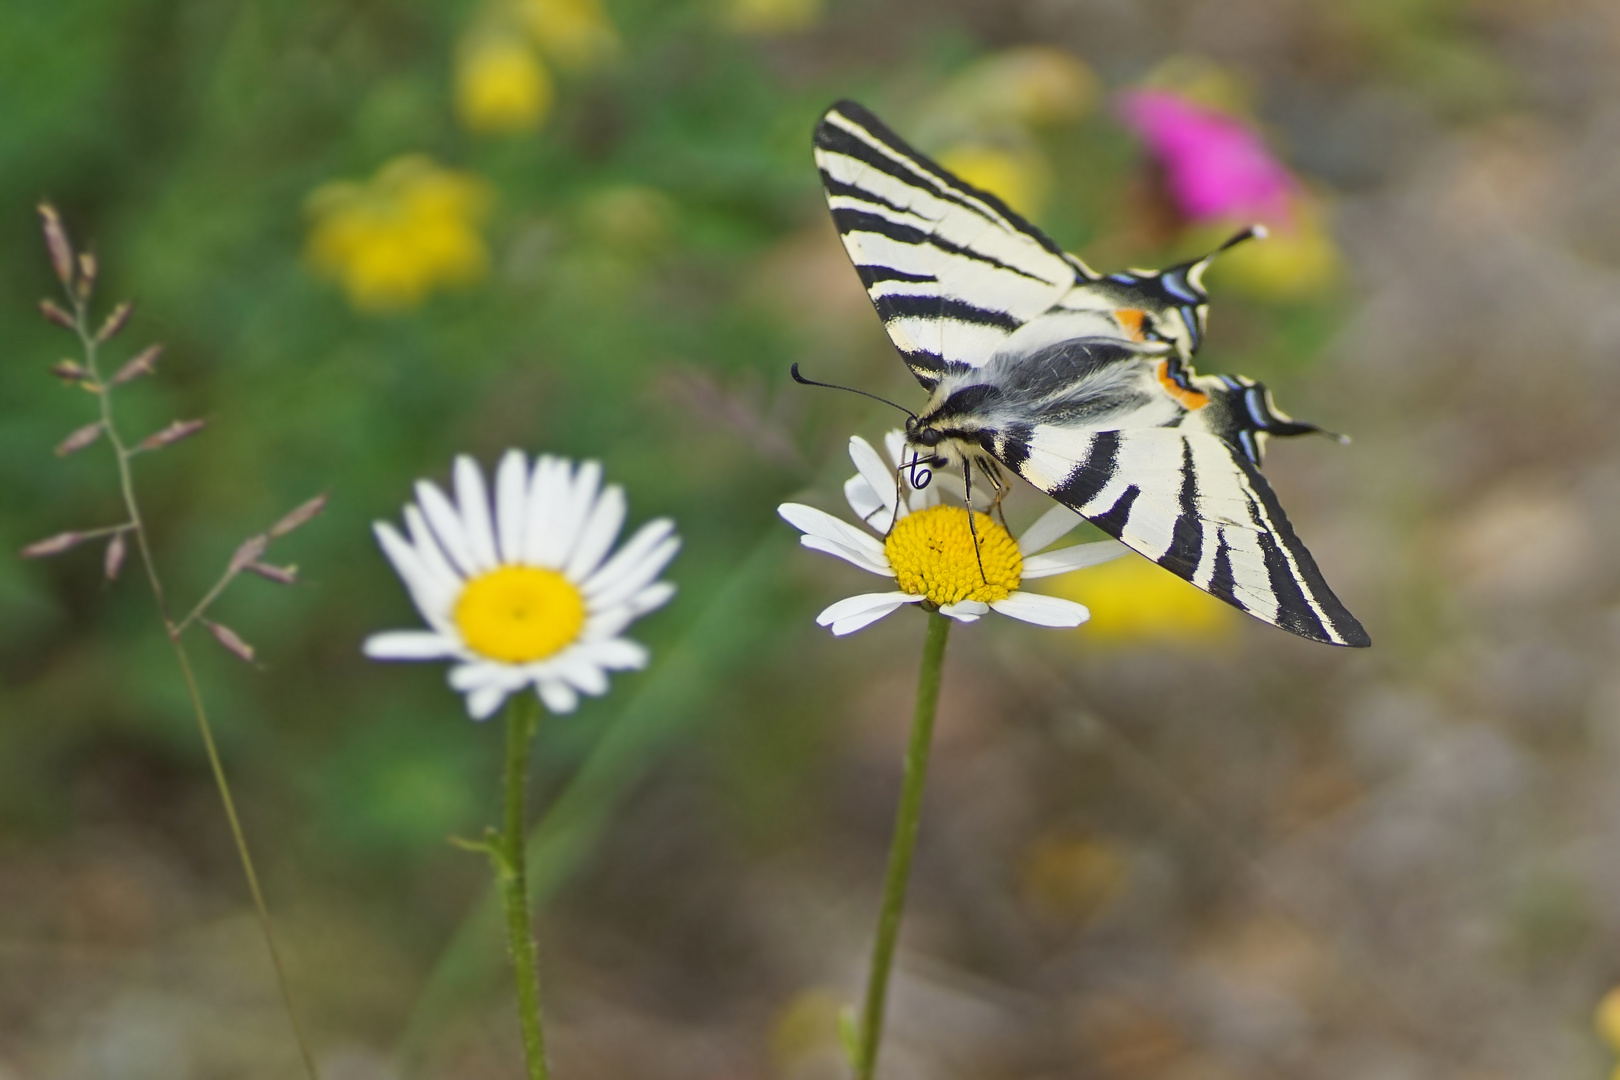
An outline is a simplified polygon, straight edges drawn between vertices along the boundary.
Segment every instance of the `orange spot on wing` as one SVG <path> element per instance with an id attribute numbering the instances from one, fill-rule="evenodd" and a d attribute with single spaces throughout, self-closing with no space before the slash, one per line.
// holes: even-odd
<path id="1" fill-rule="evenodd" d="M 1146 319 L 1146 313 L 1138 309 L 1116 309 L 1113 313 L 1118 323 L 1130 338 L 1139 341 L 1145 340 L 1144 326 Z"/>
<path id="2" fill-rule="evenodd" d="M 1170 374 L 1170 359 L 1161 359 L 1155 369 L 1157 379 L 1166 392 L 1191 412 L 1208 405 L 1210 399 L 1206 393 L 1185 387 Z"/>

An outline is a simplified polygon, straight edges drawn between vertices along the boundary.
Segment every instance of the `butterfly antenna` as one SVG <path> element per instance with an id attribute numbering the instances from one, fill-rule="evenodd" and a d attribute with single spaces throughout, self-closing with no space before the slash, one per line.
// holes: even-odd
<path id="1" fill-rule="evenodd" d="M 1179 265 L 1186 268 L 1186 279 L 1198 290 L 1203 291 L 1202 277 L 1217 256 L 1237 245 L 1252 239 L 1265 239 L 1270 235 L 1265 225 L 1257 223 L 1240 231 L 1202 257 Z"/>
<path id="2" fill-rule="evenodd" d="M 794 381 L 803 385 L 827 388 L 855 393 L 878 401 L 904 412 L 914 420 L 918 418 L 916 414 L 903 406 L 875 394 L 855 388 L 812 380 L 805 377 L 800 373 L 798 363 L 793 363 L 790 372 Z"/>
<path id="3" fill-rule="evenodd" d="M 1211 255 L 1218 254 L 1238 244 L 1251 239 L 1266 239 L 1269 235 L 1269 231 L 1265 225 L 1257 223 L 1237 233 L 1214 250 Z"/>

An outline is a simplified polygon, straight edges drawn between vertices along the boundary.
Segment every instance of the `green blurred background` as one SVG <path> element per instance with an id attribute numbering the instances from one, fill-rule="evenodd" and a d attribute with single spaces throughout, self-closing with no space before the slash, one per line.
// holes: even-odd
<path id="1" fill-rule="evenodd" d="M 878 889 L 922 624 L 908 612 L 836 642 L 811 617 L 867 582 L 795 544 L 773 509 L 790 497 L 837 510 L 851 432 L 876 440 L 894 417 L 860 399 L 792 386 L 787 366 L 918 403 L 829 226 L 808 147 L 825 105 L 854 96 L 1105 270 L 1181 257 L 1234 223 L 1186 221 L 1116 107 L 1119 92 L 1153 86 L 1243 119 L 1300 180 L 1293 230 L 1211 275 L 1214 303 L 1201 368 L 1265 378 L 1287 410 L 1355 437 L 1274 445 L 1267 469 L 1301 533 L 1376 645 L 1362 654 L 1317 647 L 1230 613 L 1135 559 L 1054 584 L 1097 614 L 1072 634 L 990 619 L 955 634 L 885 1064 L 903 1078 L 1584 1078 L 1615 1067 L 1592 1013 L 1620 970 L 1620 434 L 1620 12 L 1610 0 L 712 0 L 507 0 L 7 0 L 0 31 L 0 551 L 117 516 L 106 446 L 58 460 L 51 447 L 94 414 L 92 398 L 46 373 L 72 350 L 34 307 L 54 287 L 32 209 L 45 196 L 102 260 L 105 296 L 139 301 L 121 345 L 167 344 L 159 375 L 120 392 L 128 433 L 206 416 L 204 435 L 141 461 L 138 479 L 170 590 L 194 598 L 242 539 L 317 491 L 332 493 L 328 514 L 276 547 L 303 583 L 240 582 L 217 614 L 260 651 L 254 669 L 198 638 L 202 680 L 323 1072 L 331 1080 L 519 1075 L 499 940 L 480 919 L 488 866 L 445 842 L 494 820 L 500 731 L 468 723 L 440 668 L 371 665 L 358 643 L 415 617 L 368 531 L 461 451 L 490 463 L 508 446 L 600 459 L 630 494 L 633 522 L 671 514 L 684 537 L 675 603 L 635 627 L 655 661 L 538 736 L 540 945 L 559 1077 L 819 1080 L 842 1075 L 834 1017 L 858 986 Z M 40 562 L 0 557 L 0 1078 L 277 1078 L 301 1075 L 190 713 L 140 577 L 107 584 L 89 549 Z"/>

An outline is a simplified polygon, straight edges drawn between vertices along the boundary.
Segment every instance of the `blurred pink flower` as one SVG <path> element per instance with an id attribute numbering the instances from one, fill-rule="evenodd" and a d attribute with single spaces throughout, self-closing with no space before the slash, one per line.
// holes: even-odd
<path id="1" fill-rule="evenodd" d="M 1290 223 L 1290 202 L 1297 189 L 1293 177 L 1272 155 L 1259 134 L 1235 117 L 1195 103 L 1168 91 L 1148 89 L 1128 92 L 1120 96 L 1118 111 L 1125 125 L 1140 136 L 1165 169 L 1168 190 L 1180 210 L 1193 221 L 1237 217 L 1258 218 L 1280 226 Z"/>

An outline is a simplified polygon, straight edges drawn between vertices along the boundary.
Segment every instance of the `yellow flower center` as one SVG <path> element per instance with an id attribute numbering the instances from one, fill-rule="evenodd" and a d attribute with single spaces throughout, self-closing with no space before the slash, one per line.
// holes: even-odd
<path id="1" fill-rule="evenodd" d="M 508 663 L 525 663 L 549 657 L 574 641 L 582 630 L 586 613 L 584 600 L 578 589 L 562 575 L 552 570 L 521 566 L 504 566 L 469 580 L 455 604 L 453 619 L 467 647 L 486 657 Z"/>
<path id="2" fill-rule="evenodd" d="M 943 606 L 966 600 L 989 602 L 1004 599 L 1019 586 L 1024 563 L 1017 545 L 1007 530 L 986 514 L 974 512 L 972 521 L 978 536 L 977 554 L 966 508 L 940 505 L 908 515 L 895 525 L 885 543 L 885 551 L 902 592 L 923 596 L 936 605 Z"/>

